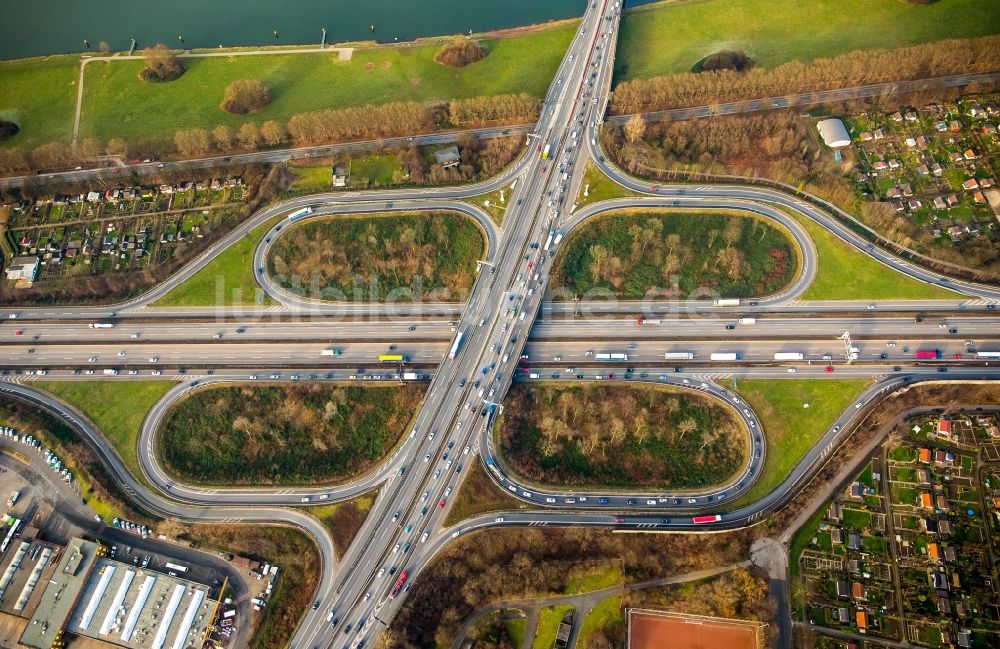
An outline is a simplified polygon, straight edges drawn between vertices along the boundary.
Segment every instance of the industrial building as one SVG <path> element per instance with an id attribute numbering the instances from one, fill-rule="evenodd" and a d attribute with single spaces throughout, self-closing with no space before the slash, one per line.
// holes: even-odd
<path id="1" fill-rule="evenodd" d="M 851 139 L 847 130 L 844 124 L 840 119 L 835 118 L 831 118 L 818 122 L 817 128 L 825 144 L 832 149 L 844 148 L 851 145 Z"/>
<path id="2" fill-rule="evenodd" d="M 103 643 L 137 649 L 184 649 L 202 647 L 214 621 L 219 603 L 209 597 L 209 587 L 178 577 L 107 558 L 100 544 L 74 537 L 65 548 L 23 537 L 13 543 L 0 564 L 0 613 L 28 619 L 16 646 L 35 649 L 50 649 L 54 643 L 68 635 L 84 636 Z"/>

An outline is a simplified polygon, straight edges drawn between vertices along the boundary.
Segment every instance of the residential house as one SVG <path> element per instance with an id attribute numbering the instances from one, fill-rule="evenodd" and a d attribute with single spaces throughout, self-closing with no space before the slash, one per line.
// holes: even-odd
<path id="1" fill-rule="evenodd" d="M 873 164 L 873 168 L 877 171 L 883 171 L 888 169 L 888 165 L 885 161 L 881 160 L 876 160 Z"/>
<path id="2" fill-rule="evenodd" d="M 863 633 L 867 630 L 868 626 L 868 616 L 866 612 L 862 610 L 858 610 L 856 614 L 856 623 L 858 628 L 861 633 Z"/>
<path id="3" fill-rule="evenodd" d="M 25 280 L 29 282 L 33 282 L 37 276 L 40 265 L 40 260 L 38 256 L 30 255 L 14 257 L 5 271 L 8 279 L 13 280 Z"/>
<path id="4" fill-rule="evenodd" d="M 921 176 L 926 176 L 930 174 L 930 170 L 927 164 L 921 163 L 917 168 L 917 173 Z"/>
<path id="5" fill-rule="evenodd" d="M 844 579 L 838 579 L 836 582 L 836 593 L 837 597 L 842 598 L 848 598 L 850 594 L 847 581 Z"/>
<path id="6" fill-rule="evenodd" d="M 859 533 L 852 531 L 848 531 L 848 541 L 847 543 L 848 549 L 857 551 L 862 549 L 861 537 Z"/>
<path id="7" fill-rule="evenodd" d="M 867 601 L 867 590 L 865 585 L 859 582 L 853 582 L 852 587 L 852 598 L 856 601 Z"/>
<path id="8" fill-rule="evenodd" d="M 957 634 L 957 642 L 959 646 L 964 648 L 968 648 L 972 646 L 971 637 L 971 631 L 968 629 L 960 629 Z"/>
<path id="9" fill-rule="evenodd" d="M 986 204 L 986 199 L 983 192 L 977 190 L 973 194 L 973 200 L 978 204 Z"/>
<path id="10" fill-rule="evenodd" d="M 831 530 L 831 537 L 832 543 L 838 545 L 843 544 L 843 530 L 838 527 Z"/>
<path id="11" fill-rule="evenodd" d="M 929 464 L 931 460 L 931 453 L 930 449 L 926 448 L 920 448 L 918 452 L 918 458 L 921 463 Z"/>
<path id="12" fill-rule="evenodd" d="M 956 207 L 959 203 L 959 199 L 957 194 L 952 194 L 944 198 L 949 207 Z"/>
<path id="13" fill-rule="evenodd" d="M 944 437 L 951 437 L 952 431 L 952 421 L 948 419 L 942 419 L 938 421 L 937 428 L 937 434 Z"/>
<path id="14" fill-rule="evenodd" d="M 927 547 L 928 553 L 928 558 L 934 561 L 940 561 L 941 557 L 941 549 L 938 543 L 934 542 L 930 542 Z"/>
<path id="15" fill-rule="evenodd" d="M 101 192 L 91 191 L 86 194 L 86 201 L 88 202 L 95 203 L 100 202 L 102 196 Z"/>
<path id="16" fill-rule="evenodd" d="M 940 197 L 935 197 L 933 200 L 933 205 L 935 209 L 943 210 L 947 208 L 945 201 Z"/>
<path id="17" fill-rule="evenodd" d="M 973 149 L 967 149 L 963 154 L 963 158 L 968 161 L 973 160 L 977 158 L 977 154 L 975 153 Z"/>
<path id="18" fill-rule="evenodd" d="M 899 186 L 903 197 L 913 197 L 913 192 L 912 188 L 910 184 L 903 184 Z"/>
<path id="19" fill-rule="evenodd" d="M 839 522 L 841 518 L 842 513 L 842 509 L 839 503 L 833 502 L 828 509 L 827 516 L 828 519 L 833 522 Z"/>
<path id="20" fill-rule="evenodd" d="M 918 117 L 916 111 L 907 111 L 904 115 L 905 120 L 911 122 L 917 121 Z"/>
<path id="21" fill-rule="evenodd" d="M 444 168 L 448 168 L 456 166 L 460 163 L 461 159 L 457 146 L 453 146 L 433 152 L 436 162 Z"/>
<path id="22" fill-rule="evenodd" d="M 944 121 L 939 121 L 935 123 L 934 128 L 939 132 L 944 132 L 948 130 L 948 123 Z"/>
<path id="23" fill-rule="evenodd" d="M 941 511 L 947 511 L 949 507 L 948 500 L 943 494 L 939 494 L 936 498 L 936 508 Z"/>
<path id="24" fill-rule="evenodd" d="M 891 199 L 899 198 L 901 194 L 900 190 L 896 187 L 890 187 L 886 192 L 886 198 Z"/>
<path id="25" fill-rule="evenodd" d="M 909 210 L 914 211 L 920 209 L 923 205 L 921 200 L 917 199 L 913 199 L 908 202 L 907 206 Z"/>
<path id="26" fill-rule="evenodd" d="M 941 176 L 943 173 L 943 168 L 939 163 L 935 162 L 930 166 L 931 173 L 935 176 Z"/>
<path id="27" fill-rule="evenodd" d="M 930 493 L 925 491 L 921 491 L 919 495 L 919 505 L 920 507 L 929 509 L 932 508 L 932 497 Z"/>

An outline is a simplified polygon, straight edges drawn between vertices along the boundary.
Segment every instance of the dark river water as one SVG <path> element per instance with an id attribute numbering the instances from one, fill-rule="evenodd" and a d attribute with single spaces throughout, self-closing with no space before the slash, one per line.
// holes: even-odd
<path id="1" fill-rule="evenodd" d="M 327 43 L 375 39 L 381 42 L 519 26 L 582 15 L 587 0 L 127 0 L 0 0 L 0 59 L 86 51 L 85 39 L 95 51 L 103 40 L 115 51 L 127 50 L 133 37 L 140 48 L 160 42 L 177 47 L 194 48 L 272 44 L 319 44 L 325 26 Z M 650 0 L 631 0 L 628 5 L 642 4 Z"/>

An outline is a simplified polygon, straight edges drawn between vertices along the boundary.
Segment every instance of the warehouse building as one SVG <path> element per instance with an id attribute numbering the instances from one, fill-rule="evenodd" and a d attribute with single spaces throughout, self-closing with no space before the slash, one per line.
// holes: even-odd
<path id="1" fill-rule="evenodd" d="M 844 148 L 851 144 L 851 139 L 844 124 L 840 119 L 835 118 L 831 118 L 818 122 L 817 128 L 825 144 L 832 149 Z"/>
<path id="2" fill-rule="evenodd" d="M 68 634 L 87 637 L 111 645 L 139 649 L 186 649 L 202 647 L 217 612 L 218 602 L 210 599 L 208 586 L 105 557 L 99 544 L 75 538 L 70 541 L 45 587 L 20 639 L 20 646 L 36 649 L 50 649 L 57 635 Z"/>

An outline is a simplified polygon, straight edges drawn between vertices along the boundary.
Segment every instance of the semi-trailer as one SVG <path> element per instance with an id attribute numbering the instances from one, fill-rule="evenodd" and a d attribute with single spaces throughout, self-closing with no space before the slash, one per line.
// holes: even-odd
<path id="1" fill-rule="evenodd" d="M 722 298 L 713 300 L 713 305 L 718 307 L 735 306 L 739 306 L 740 302 L 740 299 L 732 298 Z"/>
<path id="2" fill-rule="evenodd" d="M 305 207 L 298 210 L 294 211 L 287 217 L 289 221 L 294 221 L 302 217 L 314 213 L 314 208 L 310 206 L 309 207 Z"/>
<path id="3" fill-rule="evenodd" d="M 403 375 L 403 380 L 415 380 L 419 379 L 419 375 L 417 373 L 411 372 L 404 372 Z"/>
<path id="4" fill-rule="evenodd" d="M 745 325 L 753 325 L 757 322 L 755 317 L 742 317 L 738 319 L 738 324 Z"/>
<path id="5" fill-rule="evenodd" d="M 449 351 L 449 358 L 453 360 L 456 356 L 459 350 L 464 336 L 464 332 L 459 331 L 457 334 Z"/>
<path id="6" fill-rule="evenodd" d="M 773 355 L 773 359 L 776 361 L 799 361 L 804 360 L 804 354 L 796 352 L 778 352 Z"/>
<path id="7" fill-rule="evenodd" d="M 742 359 L 742 354 L 735 352 L 731 352 L 729 353 L 712 353 L 710 356 L 710 360 L 715 361 L 734 361 Z"/>
<path id="8" fill-rule="evenodd" d="M 1000 359 L 1000 351 L 976 351 L 976 359 Z"/>
<path id="9" fill-rule="evenodd" d="M 694 359 L 695 355 L 690 352 L 667 352 L 663 355 L 665 360 L 690 360 Z"/>
<path id="10" fill-rule="evenodd" d="M 110 329 L 114 327 L 114 323 L 91 323 L 88 328 L 95 329 Z"/>
<path id="11" fill-rule="evenodd" d="M 321 356 L 340 356 L 342 353 L 341 349 L 337 348 L 331 348 L 322 350 L 321 351 Z"/>
<path id="12" fill-rule="evenodd" d="M 918 350 L 915 354 L 915 359 L 928 360 L 934 360 L 939 359 L 943 356 L 939 349 L 934 349 L 932 350 Z"/>
<path id="13" fill-rule="evenodd" d="M 624 353 L 599 353 L 595 355 L 595 360 L 600 361 L 606 362 L 621 361 L 628 361 L 628 355 Z"/>

